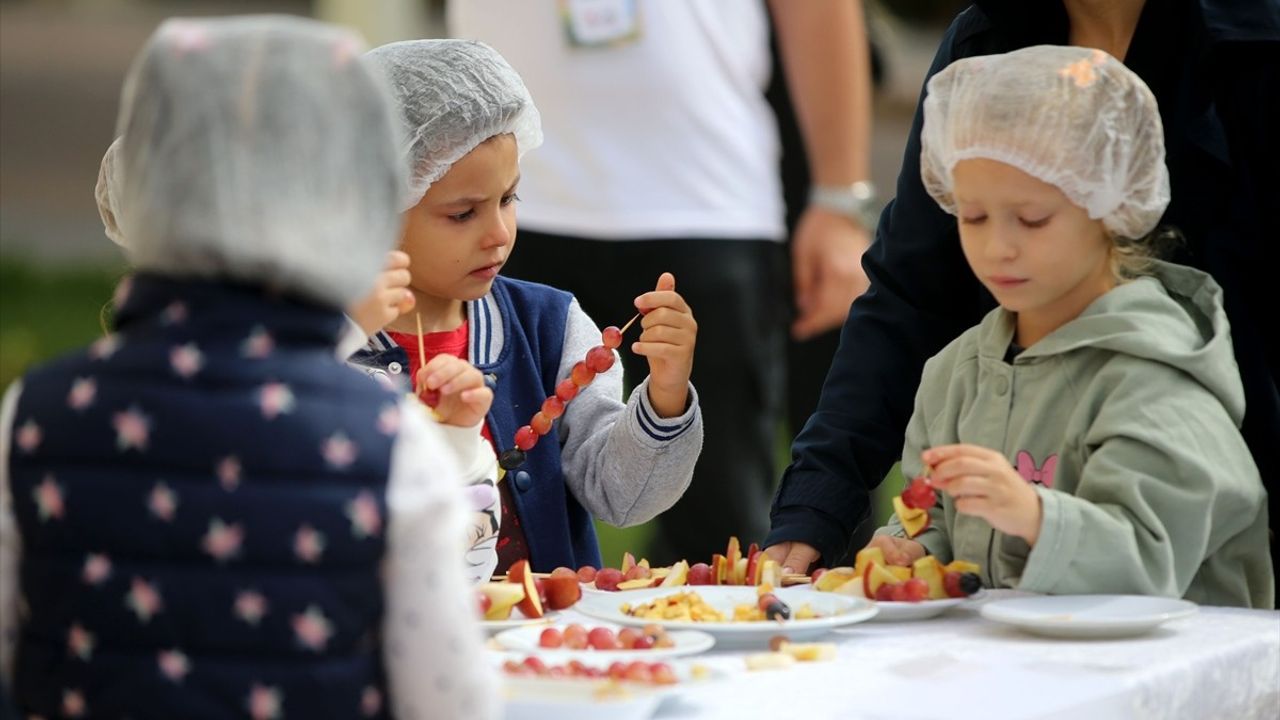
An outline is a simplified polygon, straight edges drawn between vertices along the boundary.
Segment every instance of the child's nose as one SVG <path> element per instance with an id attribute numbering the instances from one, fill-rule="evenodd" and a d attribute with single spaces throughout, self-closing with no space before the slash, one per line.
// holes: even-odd
<path id="1" fill-rule="evenodd" d="M 510 244 L 514 236 L 514 221 L 508 222 L 507 218 L 504 218 L 501 213 L 497 213 L 491 220 L 485 234 L 485 247 L 499 247 Z"/>
<path id="2" fill-rule="evenodd" d="M 985 249 L 987 257 L 994 260 L 1006 260 L 1017 256 L 1017 229 L 1002 223 L 994 227 L 988 238 Z"/>

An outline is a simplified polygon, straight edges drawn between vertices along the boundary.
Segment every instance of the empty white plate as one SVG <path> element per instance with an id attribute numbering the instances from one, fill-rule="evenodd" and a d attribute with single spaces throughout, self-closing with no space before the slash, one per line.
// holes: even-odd
<path id="1" fill-rule="evenodd" d="M 990 620 L 1011 625 L 1038 635 L 1068 638 L 1106 638 L 1129 637 L 1149 632 L 1165 622 L 1190 616 L 1198 611 L 1198 606 L 1186 600 L 1145 596 L 1111 595 L 1080 595 L 1076 596 L 1054 596 L 1024 597 L 990 602 L 980 608 L 981 615 Z"/>

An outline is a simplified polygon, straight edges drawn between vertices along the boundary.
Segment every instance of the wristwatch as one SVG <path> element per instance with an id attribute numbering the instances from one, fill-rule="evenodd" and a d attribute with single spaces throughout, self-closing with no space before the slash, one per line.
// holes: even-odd
<path id="1" fill-rule="evenodd" d="M 861 181 L 848 185 L 815 185 L 811 187 L 809 195 L 809 204 L 844 216 L 856 222 L 868 231 L 874 231 L 878 218 L 875 185 L 866 181 Z"/>

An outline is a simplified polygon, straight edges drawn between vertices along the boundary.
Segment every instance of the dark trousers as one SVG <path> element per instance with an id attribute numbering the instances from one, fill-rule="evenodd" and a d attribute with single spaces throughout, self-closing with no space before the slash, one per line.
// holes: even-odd
<path id="1" fill-rule="evenodd" d="M 520 230 L 514 251 L 503 272 L 508 276 L 540 282 L 572 292 L 597 325 L 622 325 L 635 314 L 633 298 L 653 288 L 662 271 L 674 273 L 677 290 L 691 306 L 698 328 L 692 380 L 699 397 L 705 428 L 703 449 L 689 490 L 673 508 L 660 515 L 649 559 L 659 565 L 685 558 L 708 563 L 713 552 L 722 552 L 731 534 L 746 543 L 762 540 L 769 527 L 769 509 L 776 478 L 775 460 L 784 389 L 786 329 L 789 315 L 784 245 L 765 241 L 704 239 L 598 241 Z M 633 327 L 620 351 L 629 388 L 648 376 L 647 360 L 627 350 L 639 333 Z"/>

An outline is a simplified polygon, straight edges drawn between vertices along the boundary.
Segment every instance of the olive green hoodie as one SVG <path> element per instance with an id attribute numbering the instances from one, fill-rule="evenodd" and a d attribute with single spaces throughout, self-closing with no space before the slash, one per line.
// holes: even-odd
<path id="1" fill-rule="evenodd" d="M 1097 299 L 1076 318 L 1006 362 L 1015 324 L 1015 314 L 998 308 L 926 363 L 904 447 L 903 471 L 909 478 L 920 472 L 923 448 L 963 442 L 999 450 L 1039 492 L 1044 520 L 1034 549 L 1020 538 L 1000 533 L 979 517 L 960 515 L 944 492 L 932 514 L 933 526 L 916 539 L 946 563 L 954 557 L 981 564 L 984 585 L 1055 594 L 1126 593 L 1183 597 L 1202 604 L 1274 608 L 1273 572 L 1268 547 L 1265 489 L 1238 429 L 1246 408 L 1219 286 L 1207 274 L 1182 266 L 1157 262 L 1152 275 L 1123 284 Z M 904 534 L 896 519 L 881 533 Z"/>

